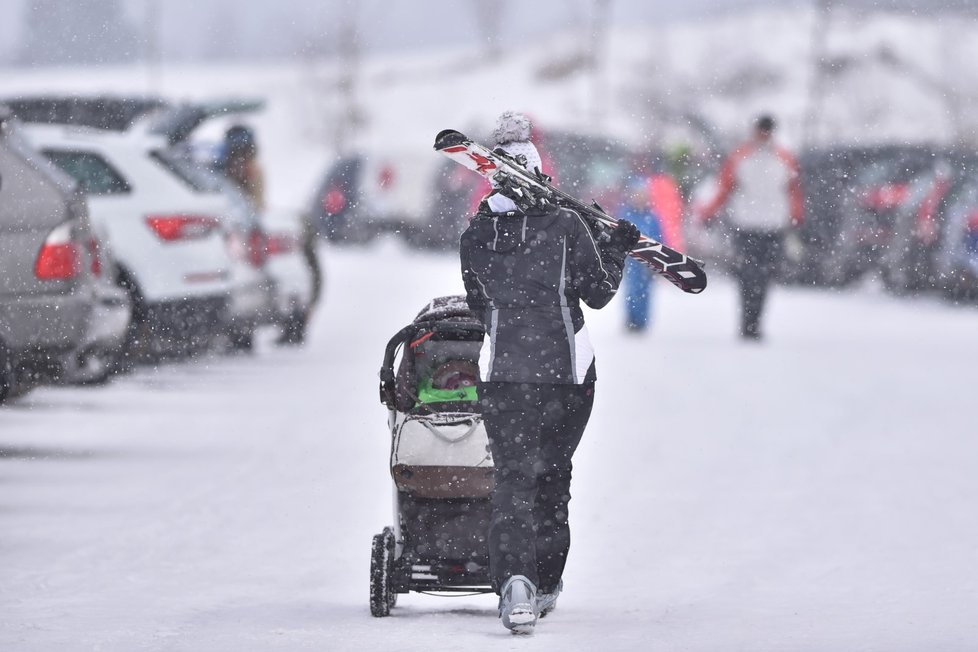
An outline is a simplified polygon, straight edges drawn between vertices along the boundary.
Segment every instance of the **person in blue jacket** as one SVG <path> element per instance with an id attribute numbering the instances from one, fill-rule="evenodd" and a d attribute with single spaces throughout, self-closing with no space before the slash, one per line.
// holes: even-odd
<path id="1" fill-rule="evenodd" d="M 651 320 L 653 293 L 652 279 L 654 272 L 649 268 L 633 258 L 627 258 L 622 285 L 626 315 L 626 328 L 633 332 L 642 332 L 649 327 Z M 645 177 L 633 177 L 626 182 L 623 207 L 617 216 L 637 226 L 641 233 L 655 240 L 662 241 L 662 227 L 660 217 L 651 209 L 648 181 Z"/>

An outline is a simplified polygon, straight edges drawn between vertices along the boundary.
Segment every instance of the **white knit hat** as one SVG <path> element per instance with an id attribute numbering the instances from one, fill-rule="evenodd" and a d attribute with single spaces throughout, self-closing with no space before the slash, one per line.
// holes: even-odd
<path id="1" fill-rule="evenodd" d="M 520 113 L 512 111 L 506 111 L 501 114 L 497 120 L 496 126 L 491 135 L 493 145 L 498 146 L 513 142 L 529 141 L 530 137 L 531 125 L 530 120 L 524 115 Z"/>
<path id="2" fill-rule="evenodd" d="M 511 111 L 506 111 L 499 116 L 496 126 L 491 136 L 493 147 L 501 149 L 514 157 L 523 156 L 526 161 L 526 169 L 532 173 L 538 170 L 542 170 L 542 161 L 538 150 L 530 140 L 531 122 L 524 114 Z M 489 195 L 488 201 L 491 211 L 501 213 L 519 210 L 515 203 L 508 197 L 498 194 Z M 492 187 L 499 187 L 494 182 Z"/>

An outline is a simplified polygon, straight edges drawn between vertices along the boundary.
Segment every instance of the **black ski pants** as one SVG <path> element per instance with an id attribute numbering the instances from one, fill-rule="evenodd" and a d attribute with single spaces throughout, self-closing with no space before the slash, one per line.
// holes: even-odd
<path id="1" fill-rule="evenodd" d="M 734 231 L 734 242 L 738 256 L 737 269 L 740 288 L 741 310 L 741 334 L 746 337 L 756 337 L 760 335 L 760 322 L 769 288 L 777 273 L 783 256 L 783 234 L 780 232 L 741 230 Z"/>
<path id="2" fill-rule="evenodd" d="M 592 409 L 595 383 L 589 382 L 582 385 L 515 383 L 480 383 L 479 394 L 493 460 L 495 485 L 492 495 L 492 513 L 488 536 L 491 579 L 496 593 L 511 575 L 524 575 L 544 594 L 556 589 L 563 572 L 570 544 L 568 513 L 572 467 L 571 459 L 580 441 Z"/>

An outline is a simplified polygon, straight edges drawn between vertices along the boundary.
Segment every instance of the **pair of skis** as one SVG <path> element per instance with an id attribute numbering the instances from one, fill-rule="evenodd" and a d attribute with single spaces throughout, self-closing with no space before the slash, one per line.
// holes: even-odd
<path id="1" fill-rule="evenodd" d="M 538 171 L 529 172 L 516 160 L 501 150 L 493 151 L 454 130 L 444 130 L 436 136 L 434 148 L 460 164 L 484 177 L 503 190 L 503 194 L 518 197 L 530 205 L 547 202 L 574 210 L 591 223 L 597 233 L 607 232 L 617 226 L 617 220 L 603 211 L 596 203 L 588 205 L 552 185 L 547 177 Z M 702 292 L 706 287 L 707 279 L 702 263 L 657 241 L 642 235 L 638 243 L 628 254 L 645 264 L 685 292 L 695 294 Z"/>

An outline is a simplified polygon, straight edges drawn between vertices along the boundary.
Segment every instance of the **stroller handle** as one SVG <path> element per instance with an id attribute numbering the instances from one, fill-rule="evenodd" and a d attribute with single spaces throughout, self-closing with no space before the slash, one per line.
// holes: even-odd
<path id="1" fill-rule="evenodd" d="M 383 363 L 379 373 L 380 379 L 379 391 L 380 395 L 380 401 L 390 409 L 395 409 L 396 399 L 395 388 L 396 378 L 393 366 L 398 349 L 409 340 L 422 333 L 428 336 L 452 334 L 459 334 L 484 336 L 485 330 L 482 324 L 465 321 L 420 321 L 411 324 L 399 330 L 387 343 Z"/>

